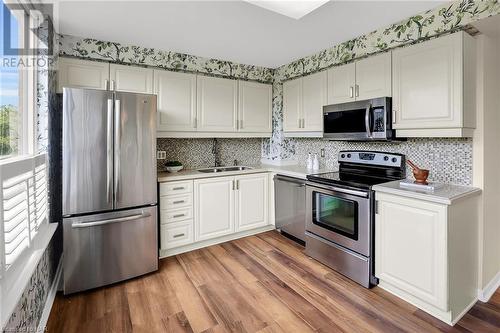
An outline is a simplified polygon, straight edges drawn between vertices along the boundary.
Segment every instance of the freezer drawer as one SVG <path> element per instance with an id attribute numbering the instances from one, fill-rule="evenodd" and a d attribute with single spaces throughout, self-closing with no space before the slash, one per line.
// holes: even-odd
<path id="1" fill-rule="evenodd" d="M 158 247 L 157 206 L 147 206 L 149 207 L 63 219 L 64 251 L 64 293 L 68 294 L 117 282 L 154 271 L 158 269 Z"/>

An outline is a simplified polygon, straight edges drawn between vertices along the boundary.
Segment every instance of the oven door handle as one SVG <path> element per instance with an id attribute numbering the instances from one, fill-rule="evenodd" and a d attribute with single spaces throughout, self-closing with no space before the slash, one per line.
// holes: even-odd
<path id="1" fill-rule="evenodd" d="M 369 104 L 366 109 L 365 114 L 365 121 L 366 133 L 368 138 L 372 138 L 372 135 L 370 123 L 370 115 L 372 107 L 371 104 Z"/>
<path id="2" fill-rule="evenodd" d="M 308 183 L 309 186 L 325 190 L 346 194 L 353 195 L 361 197 L 368 198 L 368 193 L 361 191 L 360 191 L 349 189 L 342 188 L 328 185 L 324 185 L 326 187 L 318 186 L 318 184 L 314 184 Z"/>

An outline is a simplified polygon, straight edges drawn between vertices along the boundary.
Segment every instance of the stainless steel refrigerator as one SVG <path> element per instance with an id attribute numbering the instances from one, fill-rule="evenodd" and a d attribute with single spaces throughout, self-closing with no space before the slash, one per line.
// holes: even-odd
<path id="1" fill-rule="evenodd" d="M 158 246 L 156 169 L 156 117 L 157 103 L 155 95 L 85 89 L 63 88 L 63 143 L 62 147 L 63 203 L 63 248 L 64 294 L 72 293 L 113 283 L 154 271 L 158 269 Z"/>

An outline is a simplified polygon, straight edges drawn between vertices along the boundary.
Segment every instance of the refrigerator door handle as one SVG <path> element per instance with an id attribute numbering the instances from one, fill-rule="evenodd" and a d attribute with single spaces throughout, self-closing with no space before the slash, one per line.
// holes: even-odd
<path id="1" fill-rule="evenodd" d="M 131 221 L 147 217 L 148 217 L 152 214 L 145 212 L 140 213 L 142 214 L 136 214 L 134 215 L 117 218 L 101 220 L 97 221 L 85 222 L 78 222 L 72 223 L 71 227 L 74 228 L 85 228 L 89 227 L 100 226 L 114 223 Z"/>
<path id="2" fill-rule="evenodd" d="M 112 202 L 113 198 L 112 192 L 113 172 L 113 100 L 108 98 L 107 103 L 107 185 L 106 190 L 107 196 L 107 201 L 108 203 Z"/>
<path id="3" fill-rule="evenodd" d="M 121 121 L 120 116 L 121 108 L 120 110 L 121 104 L 120 100 L 115 100 L 115 142 L 114 146 L 115 152 L 114 166 L 115 166 L 114 182 L 115 204 L 115 208 L 119 199 L 118 195 L 119 193 L 120 169 L 120 159 L 121 151 L 120 153 L 121 130 Z"/>

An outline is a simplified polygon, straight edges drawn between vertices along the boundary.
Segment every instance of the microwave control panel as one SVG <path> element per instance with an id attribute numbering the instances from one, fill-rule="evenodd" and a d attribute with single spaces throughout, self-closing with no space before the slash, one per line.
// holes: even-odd
<path id="1" fill-rule="evenodd" d="M 373 132 L 385 132 L 385 112 L 384 108 L 374 108 L 373 111 L 373 117 L 374 115 L 373 124 Z"/>

